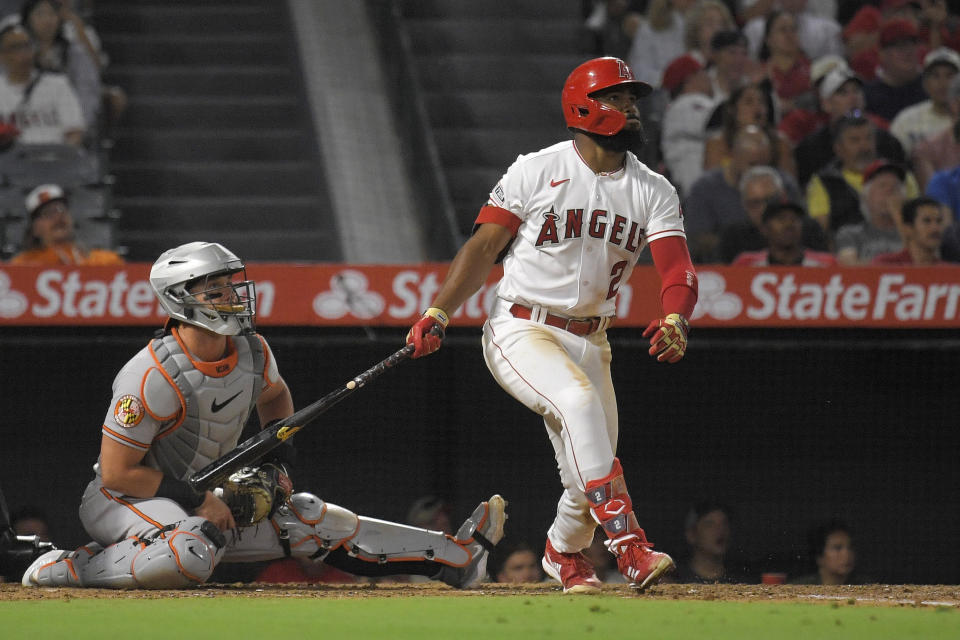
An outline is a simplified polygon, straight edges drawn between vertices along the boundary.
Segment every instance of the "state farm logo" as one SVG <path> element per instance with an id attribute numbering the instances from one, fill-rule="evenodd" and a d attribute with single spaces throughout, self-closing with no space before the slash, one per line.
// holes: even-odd
<path id="1" fill-rule="evenodd" d="M 8 275 L 4 272 L 0 270 L 0 317 L 7 318 L 14 318 L 18 317 L 27 311 L 28 305 L 27 297 L 18 291 L 11 289 L 11 281 Z"/>
<path id="2" fill-rule="evenodd" d="M 319 316 L 326 319 L 340 319 L 349 313 L 360 319 L 371 319 L 380 315 L 385 307 L 385 299 L 379 294 L 369 290 L 369 281 L 366 275 L 359 271 L 351 270 L 344 270 L 334 275 L 330 280 L 330 290 L 319 294 L 314 298 L 312 307 L 315 313 Z"/>
<path id="3" fill-rule="evenodd" d="M 739 296 L 726 290 L 726 281 L 720 273 L 706 271 L 698 273 L 699 290 L 698 301 L 692 316 L 693 320 L 706 316 L 710 316 L 718 320 L 730 320 L 739 316 L 743 308 L 743 302 Z"/>

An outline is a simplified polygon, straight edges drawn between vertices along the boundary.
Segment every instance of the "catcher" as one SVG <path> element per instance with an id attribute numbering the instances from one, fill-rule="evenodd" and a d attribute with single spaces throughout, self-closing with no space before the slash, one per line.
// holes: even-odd
<path id="1" fill-rule="evenodd" d="M 198 494 L 186 479 L 236 446 L 247 418 L 255 408 L 263 425 L 294 413 L 293 401 L 267 343 L 254 329 L 255 285 L 247 280 L 243 261 L 218 243 L 194 242 L 164 252 L 151 268 L 150 284 L 170 317 L 160 335 L 129 360 L 114 379 L 112 401 L 102 428 L 100 456 L 82 499 L 79 518 L 94 541 L 74 551 L 52 550 L 38 557 L 23 575 L 23 585 L 154 589 L 186 587 L 205 582 L 220 560 L 235 562 L 268 560 L 292 555 L 309 557 L 356 575 L 377 576 L 400 574 L 424 575 L 457 588 L 471 587 L 485 574 L 488 550 L 503 538 L 506 502 L 497 494 L 479 505 L 454 536 L 360 516 L 308 493 L 293 493 L 288 470 L 289 454 L 234 473 L 224 487 Z"/>

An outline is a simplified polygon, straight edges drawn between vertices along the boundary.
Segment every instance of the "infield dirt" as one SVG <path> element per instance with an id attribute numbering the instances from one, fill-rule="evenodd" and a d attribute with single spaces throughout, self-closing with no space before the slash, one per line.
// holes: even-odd
<path id="1" fill-rule="evenodd" d="M 264 583 L 210 584 L 191 589 L 146 591 L 63 588 L 26 588 L 14 583 L 0 584 L 0 601 L 63 600 L 78 598 L 190 598 L 203 597 L 272 598 L 282 597 L 339 599 L 348 598 L 387 598 L 449 596 L 473 597 L 494 595 L 539 596 L 559 595 L 560 587 L 547 583 L 519 585 L 485 584 L 475 589 L 458 591 L 436 583 L 416 584 L 390 583 L 341 585 L 269 584 Z M 960 585 L 867 585 L 845 586 L 785 585 L 716 585 L 664 584 L 653 588 L 644 594 L 638 594 L 625 585 L 605 585 L 603 595 L 651 599 L 721 601 L 789 601 L 831 604 L 908 607 L 939 607 L 960 608 Z"/>

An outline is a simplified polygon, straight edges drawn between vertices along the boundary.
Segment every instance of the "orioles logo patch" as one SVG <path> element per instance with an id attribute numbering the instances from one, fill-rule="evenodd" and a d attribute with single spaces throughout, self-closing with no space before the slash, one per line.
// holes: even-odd
<path id="1" fill-rule="evenodd" d="M 144 415 L 144 409 L 140 400 L 136 397 L 132 395 L 124 395 L 117 403 L 115 407 L 114 414 L 116 422 L 123 427 L 130 428 L 135 426 L 140 423 Z"/>

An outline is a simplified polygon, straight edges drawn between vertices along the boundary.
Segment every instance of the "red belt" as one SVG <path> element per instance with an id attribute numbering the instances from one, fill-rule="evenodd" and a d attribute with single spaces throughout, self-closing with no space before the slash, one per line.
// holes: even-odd
<path id="1" fill-rule="evenodd" d="M 605 317 L 596 317 L 581 319 L 567 318 L 553 314 L 547 313 L 541 323 L 563 329 L 579 336 L 584 336 L 589 335 L 599 330 L 602 325 L 605 329 L 610 324 Z M 529 320 L 532 319 L 533 313 L 531 309 L 522 305 L 515 303 L 509 309 L 512 315 L 517 318 Z"/>

